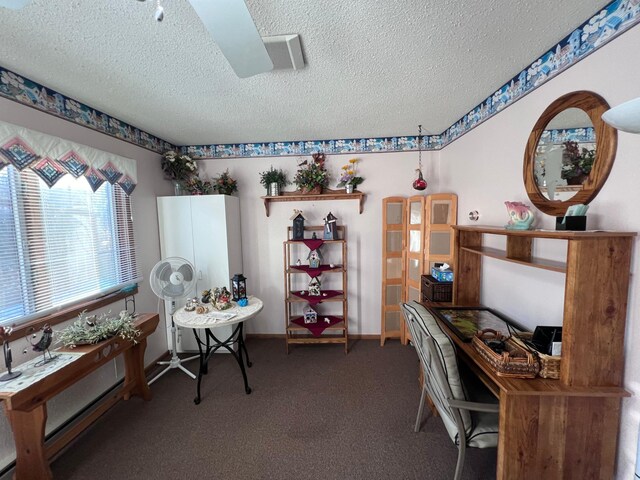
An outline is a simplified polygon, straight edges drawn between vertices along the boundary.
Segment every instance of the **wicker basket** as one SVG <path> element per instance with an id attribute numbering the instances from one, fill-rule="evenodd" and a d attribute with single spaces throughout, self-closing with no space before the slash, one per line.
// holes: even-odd
<path id="1" fill-rule="evenodd" d="M 452 294 L 453 282 L 440 282 L 430 275 L 422 275 L 422 283 L 421 287 L 422 301 L 427 300 L 433 302 L 452 302 Z"/>
<path id="2" fill-rule="evenodd" d="M 540 352 L 536 352 L 540 365 L 540 370 L 538 373 L 539 377 L 550 379 L 559 379 L 560 375 L 561 356 L 552 356 Z M 530 340 L 533 334 L 529 332 L 518 333 L 518 336 Z M 514 341 L 524 348 L 527 348 L 523 342 L 518 338 L 513 337 Z"/>
<path id="3" fill-rule="evenodd" d="M 535 378 L 538 373 L 540 366 L 535 356 L 513 340 L 502 335 L 494 330 L 486 329 L 479 332 L 473 337 L 472 342 L 474 347 L 478 352 L 494 369 L 498 376 L 517 378 Z M 505 347 L 505 351 L 501 353 L 497 353 L 484 342 L 493 340 L 504 342 Z"/>

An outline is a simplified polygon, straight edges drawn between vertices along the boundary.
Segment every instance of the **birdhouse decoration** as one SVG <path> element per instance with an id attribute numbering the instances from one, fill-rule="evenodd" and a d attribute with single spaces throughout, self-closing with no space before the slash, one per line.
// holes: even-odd
<path id="1" fill-rule="evenodd" d="M 235 274 L 232 279 L 232 297 L 233 301 L 238 301 L 242 299 L 247 299 L 246 292 L 246 277 L 244 277 L 242 273 L 239 274 Z"/>
<path id="2" fill-rule="evenodd" d="M 292 228 L 292 240 L 304 240 L 304 221 L 306 220 L 301 210 L 294 209 L 294 212 L 291 218 L 289 219 L 293 221 Z"/>
<path id="3" fill-rule="evenodd" d="M 304 323 L 307 324 L 313 324 L 317 323 L 317 317 L 318 315 L 316 311 L 310 306 L 312 305 L 307 305 L 307 306 L 303 311 L 303 315 Z"/>
<path id="4" fill-rule="evenodd" d="M 324 220 L 325 222 L 324 229 L 324 233 L 323 240 L 338 240 L 337 223 L 337 219 L 330 211 Z"/>
<path id="5" fill-rule="evenodd" d="M 315 277 L 310 280 L 308 287 L 309 296 L 321 296 L 321 285 L 320 281 L 318 277 Z"/>
<path id="6" fill-rule="evenodd" d="M 322 261 L 322 256 L 319 249 L 315 249 L 310 251 L 307 258 L 309 263 L 309 267 L 312 268 L 319 268 L 320 265 Z"/>

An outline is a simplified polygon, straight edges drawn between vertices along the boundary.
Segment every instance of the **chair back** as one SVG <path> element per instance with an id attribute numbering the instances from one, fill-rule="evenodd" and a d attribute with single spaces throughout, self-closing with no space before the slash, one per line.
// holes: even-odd
<path id="1" fill-rule="evenodd" d="M 468 400 L 459 372 L 454 344 L 427 309 L 417 302 L 401 303 L 401 308 L 423 368 L 425 387 L 430 397 L 439 413 L 452 440 L 457 444 L 461 435 L 464 437 L 472 429 L 472 420 L 468 411 L 450 407 L 448 400 Z"/>

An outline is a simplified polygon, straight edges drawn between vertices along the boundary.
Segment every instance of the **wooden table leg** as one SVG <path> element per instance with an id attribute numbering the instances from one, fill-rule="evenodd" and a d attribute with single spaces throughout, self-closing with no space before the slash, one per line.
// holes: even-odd
<path id="1" fill-rule="evenodd" d="M 45 428 L 47 417 L 46 404 L 42 404 L 30 411 L 12 410 L 5 406 L 5 410 L 13 431 L 16 451 L 16 467 L 14 480 L 31 479 L 40 479 L 47 480 L 53 478 L 46 455 L 44 445 Z"/>
<path id="2" fill-rule="evenodd" d="M 151 400 L 152 395 L 146 379 L 144 367 L 144 354 L 147 342 L 145 338 L 131 348 L 124 351 L 125 369 L 125 385 L 133 385 L 128 391 L 124 393 L 124 399 L 128 400 L 131 396 L 138 395 L 147 401 Z"/>

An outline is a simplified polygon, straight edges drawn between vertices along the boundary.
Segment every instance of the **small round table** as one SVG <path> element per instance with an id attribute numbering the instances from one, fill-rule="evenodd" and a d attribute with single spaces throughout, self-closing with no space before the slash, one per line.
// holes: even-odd
<path id="1" fill-rule="evenodd" d="M 181 308 L 174 313 L 174 324 L 184 328 L 192 328 L 198 345 L 200 362 L 197 385 L 197 393 L 194 403 L 199 404 L 201 400 L 201 382 L 203 374 L 208 373 L 208 363 L 212 355 L 220 348 L 224 348 L 232 354 L 238 363 L 243 376 L 246 394 L 250 394 L 252 390 L 249 386 L 242 356 L 243 351 L 246 359 L 247 366 L 251 367 L 243 335 L 243 328 L 244 322 L 256 316 L 263 309 L 263 302 L 255 297 L 249 297 L 249 304 L 245 307 L 239 307 L 233 301 L 234 307 L 223 311 L 214 310 L 203 314 L 198 314 L 194 311 L 188 312 Z M 231 334 L 227 339 L 222 340 L 213 335 L 213 328 L 235 325 Z M 233 348 L 235 342 L 239 343 L 237 353 Z M 198 333 L 197 329 L 204 329 L 204 335 Z"/>

